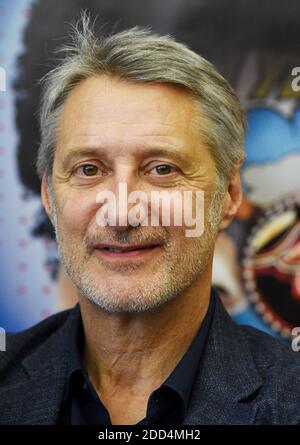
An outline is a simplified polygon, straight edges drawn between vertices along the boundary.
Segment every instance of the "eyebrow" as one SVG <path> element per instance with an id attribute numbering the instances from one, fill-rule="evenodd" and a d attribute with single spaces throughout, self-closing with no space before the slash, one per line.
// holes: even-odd
<path id="1" fill-rule="evenodd" d="M 155 156 L 165 156 L 175 160 L 185 166 L 190 165 L 191 161 L 188 155 L 181 152 L 178 148 L 170 147 L 163 148 L 161 147 L 152 147 L 148 149 L 141 149 L 136 151 L 136 158 L 145 158 Z M 86 156 L 92 156 L 96 158 L 107 158 L 107 150 L 102 147 L 96 148 L 81 148 L 75 149 L 68 153 L 64 159 L 62 163 L 63 168 L 66 168 L 71 162 Z"/>
<path id="2" fill-rule="evenodd" d="M 66 168 L 71 162 L 81 158 L 82 157 L 86 156 L 103 157 L 105 152 L 102 148 L 93 149 L 91 148 L 79 148 L 73 150 L 66 155 L 62 163 L 63 168 Z"/>

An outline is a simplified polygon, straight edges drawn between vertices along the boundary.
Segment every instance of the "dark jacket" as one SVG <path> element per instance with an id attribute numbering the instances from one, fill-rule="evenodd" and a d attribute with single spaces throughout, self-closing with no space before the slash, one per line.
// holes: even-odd
<path id="1" fill-rule="evenodd" d="M 300 424 L 300 353 L 293 352 L 289 346 L 283 344 L 270 336 L 250 327 L 237 326 L 227 314 L 220 300 L 217 298 L 215 310 L 203 355 L 194 384 L 189 407 L 183 423 L 200 425 L 207 424 Z M 68 348 L 71 326 L 79 321 L 80 313 L 78 306 L 72 309 L 52 316 L 33 327 L 20 333 L 8 335 L 6 352 L 0 352 L 0 424 L 56 424 L 64 394 L 66 384 Z"/>

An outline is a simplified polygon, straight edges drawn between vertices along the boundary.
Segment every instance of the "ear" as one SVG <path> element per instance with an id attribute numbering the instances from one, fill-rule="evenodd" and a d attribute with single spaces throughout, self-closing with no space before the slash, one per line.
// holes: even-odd
<path id="1" fill-rule="evenodd" d="M 241 204 L 243 195 L 242 192 L 242 188 L 240 174 L 240 168 L 243 161 L 239 161 L 233 171 L 231 175 L 227 186 L 227 190 L 224 199 L 223 204 L 222 215 L 219 230 L 223 230 L 228 227 L 235 215 L 236 215 L 237 211 Z"/>
<path id="2" fill-rule="evenodd" d="M 41 197 L 44 208 L 48 216 L 52 223 L 53 223 L 52 215 L 52 211 L 50 203 L 49 193 L 48 188 L 47 181 L 45 176 L 43 176 L 41 184 Z"/>

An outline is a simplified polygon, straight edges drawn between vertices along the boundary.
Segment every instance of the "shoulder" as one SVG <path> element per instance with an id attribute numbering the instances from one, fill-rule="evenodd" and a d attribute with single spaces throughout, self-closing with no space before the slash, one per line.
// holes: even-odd
<path id="1" fill-rule="evenodd" d="M 292 339 L 286 340 L 280 339 L 255 328 L 251 326 L 238 324 L 231 318 L 219 298 L 216 298 L 215 309 L 211 329 L 213 341 L 220 345 L 217 349 L 220 353 L 222 348 L 226 349 L 223 355 L 233 357 L 240 363 L 244 363 L 247 367 L 247 362 L 251 361 L 262 376 L 269 374 L 276 373 L 280 370 L 285 370 L 284 374 L 287 378 L 291 376 L 295 377 L 300 365 L 300 352 L 292 351 Z"/>
<path id="2" fill-rule="evenodd" d="M 262 385 L 256 400 L 259 402 L 258 416 L 257 423 L 269 423 L 271 418 L 273 423 L 277 424 L 294 423 L 300 423 L 300 352 L 296 352 L 292 350 L 292 343 L 287 341 L 282 341 L 256 329 L 249 326 L 239 326 L 238 328 L 251 352 L 255 365 L 262 380 Z"/>
<path id="3" fill-rule="evenodd" d="M 278 369 L 283 366 L 287 374 L 294 366 L 297 370 L 300 365 L 300 353 L 293 351 L 291 340 L 281 340 L 259 330 L 249 326 L 241 325 L 237 327 L 242 334 L 242 336 L 250 349 L 254 360 L 258 368 L 263 369 Z M 292 368 L 286 369 L 288 362 Z"/>
<path id="4" fill-rule="evenodd" d="M 205 376 L 214 382 L 214 388 L 219 387 L 219 398 L 235 399 L 239 401 L 239 407 L 255 407 L 256 416 L 253 423 L 262 424 L 300 424 L 300 352 L 294 352 L 292 348 L 292 342 L 280 340 L 253 327 L 236 324 L 227 313 L 220 299 L 217 297 L 214 315 L 206 348 L 208 358 L 205 362 Z M 217 386 L 221 380 L 223 386 Z M 215 370 L 211 375 L 212 365 Z"/>
<path id="5" fill-rule="evenodd" d="M 56 340 L 56 335 L 71 315 L 76 307 L 75 308 L 63 311 L 60 312 L 49 317 L 28 329 L 15 333 L 8 333 L 6 336 L 6 350 L 0 352 L 0 377 L 6 377 L 1 379 L 3 383 L 9 376 L 13 376 L 15 373 L 10 371 L 17 371 L 21 366 L 22 361 L 31 355 L 51 339 L 57 342 L 60 340 L 58 335 Z"/>

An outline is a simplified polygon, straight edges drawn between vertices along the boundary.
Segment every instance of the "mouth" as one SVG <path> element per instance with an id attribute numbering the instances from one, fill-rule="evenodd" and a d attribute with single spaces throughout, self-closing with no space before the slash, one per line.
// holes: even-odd
<path id="1" fill-rule="evenodd" d="M 123 259 L 135 257 L 141 257 L 154 251 L 161 245 L 155 244 L 133 245 L 128 246 L 110 245 L 106 245 L 102 244 L 95 246 L 95 250 L 106 256 L 106 257 L 118 259 Z"/>

